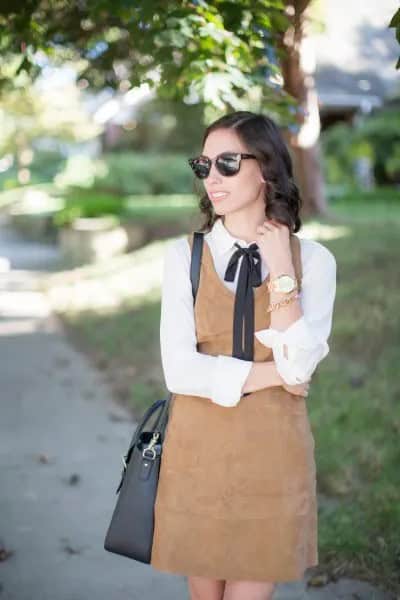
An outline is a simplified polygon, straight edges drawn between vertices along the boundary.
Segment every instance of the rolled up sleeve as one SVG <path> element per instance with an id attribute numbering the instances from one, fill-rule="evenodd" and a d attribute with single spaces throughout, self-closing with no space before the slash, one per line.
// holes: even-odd
<path id="1" fill-rule="evenodd" d="M 211 383 L 211 391 L 210 396 L 213 401 L 223 406 L 234 406 L 239 402 L 242 395 L 242 388 L 246 380 L 253 363 L 250 361 L 243 360 L 228 356 L 222 355 L 216 356 L 216 363 Z"/>

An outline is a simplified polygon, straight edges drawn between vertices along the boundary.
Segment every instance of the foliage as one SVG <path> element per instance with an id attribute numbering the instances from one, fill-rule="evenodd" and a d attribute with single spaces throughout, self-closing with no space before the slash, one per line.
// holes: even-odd
<path id="1" fill-rule="evenodd" d="M 105 176 L 107 172 L 107 168 L 104 162 L 98 159 L 90 157 L 86 154 L 77 153 L 71 156 L 66 159 L 64 169 L 57 174 L 54 180 L 57 186 L 66 188 L 71 187 L 89 188 L 93 187 L 96 178 L 99 177 Z"/>
<path id="2" fill-rule="evenodd" d="M 113 196 L 109 194 L 102 194 L 78 188 L 69 190 L 65 197 L 64 208 L 54 215 L 53 221 L 55 226 L 59 227 L 71 224 L 75 219 L 81 218 L 107 216 L 112 215 L 117 217 L 123 212 L 125 201 L 124 197 Z"/>
<path id="3" fill-rule="evenodd" d="M 388 105 L 384 108 L 376 111 L 369 115 L 362 116 L 352 126 L 342 123 L 333 126 L 322 133 L 321 138 L 324 165 L 326 178 L 329 183 L 355 183 L 353 168 L 355 160 L 360 157 L 367 157 L 371 159 L 374 170 L 375 179 L 378 184 L 393 183 L 400 182 L 398 131 L 400 131 L 400 107 Z"/>
<path id="4" fill-rule="evenodd" d="M 68 160 L 65 171 L 57 176 L 56 180 L 58 184 L 81 186 L 115 194 L 153 194 L 186 193 L 192 191 L 193 177 L 188 164 L 186 155 L 169 153 L 165 154 L 133 152 L 116 152 L 103 155 L 100 159 L 91 159 L 87 157 L 72 157 Z"/>
<path id="5" fill-rule="evenodd" d="M 36 76 L 50 58 L 53 63 L 73 61 L 79 68 L 81 80 L 98 89 L 108 86 L 121 89 L 127 89 L 146 83 L 151 87 L 157 86 L 161 97 L 173 99 L 187 99 L 188 103 L 202 101 L 218 110 L 248 108 L 250 103 L 279 111 L 289 117 L 287 109 L 294 106 L 293 99 L 285 93 L 277 83 L 280 73 L 276 60 L 283 52 L 279 42 L 290 23 L 283 0 L 264 0 L 229 2 L 218 0 L 213 2 L 185 0 L 177 1 L 149 0 L 139 3 L 128 3 L 124 0 L 76 3 L 65 0 L 23 2 L 17 0 L 2 7 L 0 14 L 0 43 L 3 59 L 0 65 L 0 86 L 9 86 Z"/>
<path id="6" fill-rule="evenodd" d="M 107 175 L 103 178 L 96 179 L 94 183 L 95 187 L 111 191 L 129 194 L 164 194 L 190 191 L 194 179 L 185 156 L 174 154 L 164 155 L 135 153 L 117 153 L 105 155 L 103 159 L 107 166 Z"/>
<path id="7" fill-rule="evenodd" d="M 10 90 L 2 94 L 0 108 L 0 155 L 3 164 L 0 175 L 0 186 L 4 189 L 21 184 L 33 184 L 51 180 L 61 168 L 69 144 L 84 143 L 101 133 L 100 127 L 94 123 L 83 107 L 80 90 L 74 84 L 64 84 L 60 87 L 43 88 L 38 81 L 35 85 Z"/>
<path id="8" fill-rule="evenodd" d="M 397 40 L 400 44 L 400 8 L 398 8 L 394 15 L 393 15 L 389 25 L 389 27 L 393 27 L 395 29 L 396 37 Z M 399 58 L 396 64 L 396 69 L 400 69 L 400 58 Z"/>
<path id="9" fill-rule="evenodd" d="M 189 153 L 193 152 L 195 146 L 199 146 L 204 128 L 203 124 L 204 104 L 188 105 L 182 102 L 165 99 L 155 98 L 148 100 L 136 108 L 134 119 L 123 126 L 118 139 L 111 145 L 108 141 L 107 146 L 111 151 L 118 150 L 132 150 L 150 152 L 176 152 Z"/>
<path id="10" fill-rule="evenodd" d="M 25 166 L 29 169 L 29 185 L 33 185 L 52 181 L 55 176 L 65 167 L 65 158 L 57 152 L 51 151 L 33 150 L 28 154 L 32 160 Z M 20 185 L 18 178 L 18 165 L 12 159 L 12 166 L 0 174 L 0 189 L 11 189 Z"/>
<path id="11" fill-rule="evenodd" d="M 31 145 L 32 140 L 44 136 L 68 142 L 79 142 L 92 138 L 100 132 L 100 128 L 92 122 L 82 106 L 80 99 L 80 92 L 73 84 L 63 85 L 61 89 L 57 87 L 51 90 L 47 89 L 41 89 L 37 85 L 10 90 L 2 95 L 0 109 L 0 155 L 8 153 L 18 153 Z"/>
<path id="12" fill-rule="evenodd" d="M 197 205 L 195 196 L 188 194 L 143 195 L 125 196 L 102 192 L 92 189 L 76 188 L 72 187 L 58 198 L 62 199 L 63 207 L 54 215 L 53 222 L 56 228 L 70 224 L 77 218 L 103 217 L 113 215 L 120 221 L 134 221 L 149 224 L 175 222 L 197 213 Z"/>
<path id="13" fill-rule="evenodd" d="M 367 140 L 373 148 L 375 156 L 375 163 L 374 167 L 376 179 L 380 183 L 395 181 L 400 181 L 400 178 L 396 179 L 392 179 L 393 167 L 393 157 L 395 156 L 399 138 L 398 133 L 400 130 L 400 105 L 394 105 L 375 112 L 371 117 L 367 117 L 362 120 L 356 130 L 356 136 Z"/>

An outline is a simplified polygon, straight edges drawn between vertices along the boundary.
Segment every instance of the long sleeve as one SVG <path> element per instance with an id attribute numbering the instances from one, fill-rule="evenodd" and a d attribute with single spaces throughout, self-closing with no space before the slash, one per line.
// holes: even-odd
<path id="1" fill-rule="evenodd" d="M 273 354 L 277 369 L 284 381 L 290 385 L 301 383 L 309 380 L 321 360 L 326 357 L 330 349 L 327 341 L 331 332 L 334 303 L 336 292 L 336 261 L 334 256 L 326 247 L 321 244 L 313 242 L 310 247 L 315 249 L 307 262 L 307 269 L 304 270 L 300 298 L 303 315 L 283 331 L 272 328 L 256 331 L 255 334 L 259 341 L 273 350 Z"/>
<path id="2" fill-rule="evenodd" d="M 186 238 L 179 238 L 168 243 L 164 256 L 161 305 L 160 330 L 160 344 L 162 365 L 167 388 L 172 392 L 205 397 L 222 406 L 235 406 L 240 400 L 242 394 L 241 390 L 253 363 L 233 357 L 222 355 L 214 356 L 198 352 L 194 316 L 193 298 L 190 277 L 190 247 Z"/>

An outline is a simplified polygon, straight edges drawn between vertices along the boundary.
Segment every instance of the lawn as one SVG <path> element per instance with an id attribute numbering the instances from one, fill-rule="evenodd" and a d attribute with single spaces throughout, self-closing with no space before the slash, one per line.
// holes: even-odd
<path id="1" fill-rule="evenodd" d="M 382 199 L 375 196 L 349 197 L 331 202 L 335 220 L 323 219 L 306 222 L 304 231 L 317 239 L 318 230 L 324 234 L 320 241 L 332 251 L 337 261 L 337 294 L 329 354 L 320 364 L 314 375 L 308 401 L 311 423 L 316 443 L 317 478 L 319 501 L 319 549 L 321 570 L 334 574 L 356 575 L 381 584 L 400 593 L 400 381 L 398 374 L 400 359 L 400 270 L 398 264 L 400 233 L 400 203 L 387 195 Z M 71 299 L 79 286 L 75 280 L 69 302 L 57 305 L 73 341 L 88 352 L 98 366 L 109 374 L 118 397 L 130 406 L 137 417 L 152 401 L 165 395 L 159 348 L 160 280 L 164 240 L 136 252 L 97 274 L 101 285 L 98 289 L 108 290 L 116 280 L 125 282 L 124 294 L 117 285 L 111 301 L 94 309 Z M 137 289 L 141 266 L 146 261 L 153 274 L 145 288 Z"/>

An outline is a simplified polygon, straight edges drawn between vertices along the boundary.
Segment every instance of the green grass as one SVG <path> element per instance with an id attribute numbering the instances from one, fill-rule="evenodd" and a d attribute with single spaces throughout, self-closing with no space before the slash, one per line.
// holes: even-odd
<path id="1" fill-rule="evenodd" d="M 352 202 L 351 198 L 346 197 L 337 199 L 330 204 L 337 215 L 345 219 L 349 223 L 353 222 L 358 225 L 363 224 L 370 225 L 375 221 L 379 221 L 381 224 L 390 221 L 400 222 L 400 191 L 396 192 L 392 192 L 393 195 L 384 194 L 382 199 L 374 199 L 375 195 L 367 198 L 364 202 Z"/>
<path id="2" fill-rule="evenodd" d="M 330 353 L 319 365 L 313 377 L 308 403 L 312 428 L 316 443 L 317 479 L 319 499 L 319 546 L 320 568 L 364 578 L 400 593 L 400 379 L 398 375 L 400 360 L 400 272 L 398 259 L 400 234 L 400 204 L 388 194 L 378 203 L 372 199 L 361 198 L 336 200 L 332 204 L 334 214 L 344 227 L 337 227 L 337 221 L 332 224 L 332 231 L 338 234 L 321 240 L 335 255 L 337 263 L 337 290 L 332 333 L 329 339 Z M 124 299 L 117 308 L 104 311 L 63 312 L 63 317 L 77 343 L 93 356 L 99 367 L 109 373 L 119 397 L 130 406 L 136 416 L 140 416 L 147 405 L 165 394 L 159 347 L 160 290 L 156 285 L 151 292 Z M 328 228 L 330 223 L 325 219 L 320 221 Z M 161 243 L 156 252 L 164 251 Z"/>
<path id="3" fill-rule="evenodd" d="M 383 583 L 400 589 L 400 387 L 398 375 L 400 327 L 400 271 L 398 267 L 398 250 L 400 235 L 400 206 L 395 218 L 387 219 L 386 210 L 374 210 L 375 220 L 366 220 L 364 212 L 358 221 L 355 209 L 351 207 L 351 223 L 349 236 L 323 242 L 336 256 L 338 268 L 333 332 L 329 341 L 331 354 L 318 366 L 309 398 L 310 414 L 315 438 L 318 475 L 318 491 L 330 499 L 335 498 L 337 503 L 321 502 L 320 525 L 320 549 L 323 557 L 333 562 L 345 560 L 352 564 L 353 571 L 366 576 L 372 574 Z"/>

